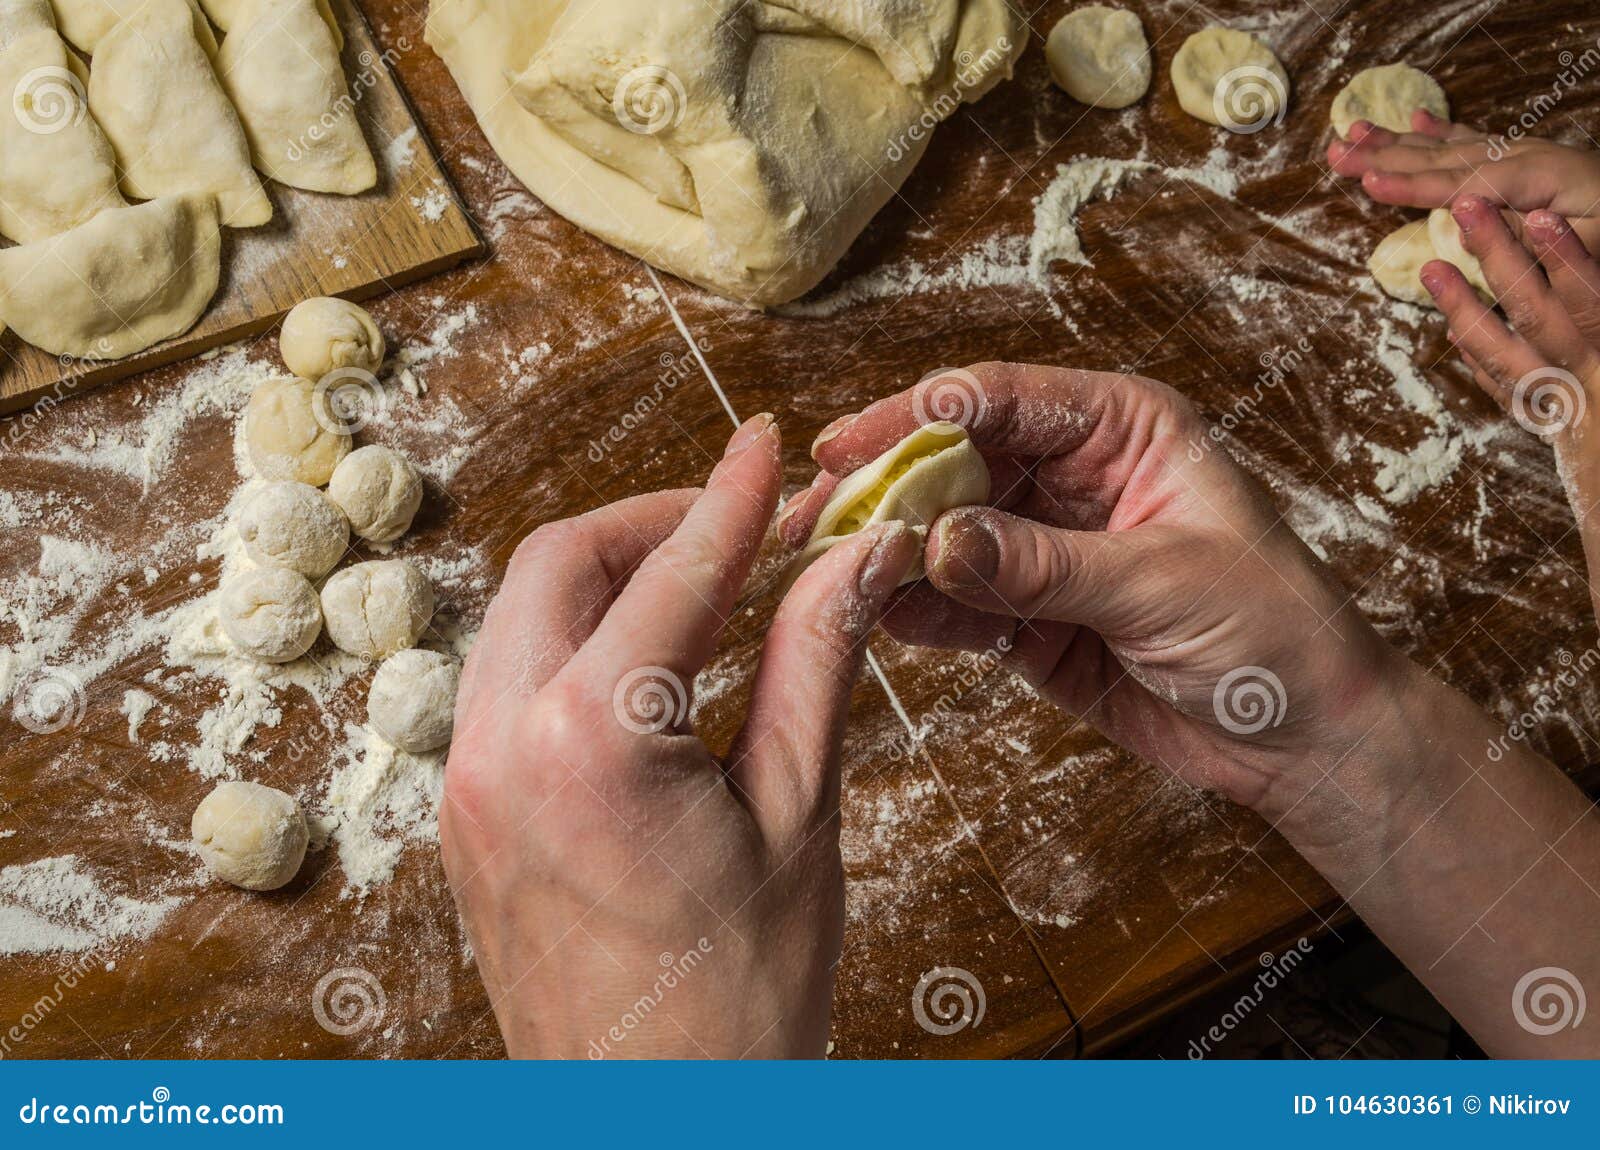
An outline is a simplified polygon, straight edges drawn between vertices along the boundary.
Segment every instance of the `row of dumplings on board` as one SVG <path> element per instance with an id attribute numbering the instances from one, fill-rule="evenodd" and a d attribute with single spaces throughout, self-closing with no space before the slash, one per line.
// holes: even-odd
<path id="1" fill-rule="evenodd" d="M 116 0 L 0 0 L 0 92 L 10 97 L 0 109 L 0 234 L 17 244 L 0 252 L 0 320 L 26 341 L 53 355 L 90 359 L 120 358 L 180 334 L 198 321 L 219 285 L 222 227 L 259 227 L 274 215 L 261 177 L 309 191 L 353 195 L 375 186 L 377 167 L 355 116 L 340 58 L 344 37 L 325 0 L 203 0 Z"/>
<path id="2" fill-rule="evenodd" d="M 349 553 L 350 535 L 380 546 L 397 541 L 410 527 L 424 497 L 421 476 L 404 454 L 382 444 L 354 447 L 333 393 L 345 380 L 372 380 L 384 357 L 385 342 L 369 312 L 343 300 L 321 297 L 303 301 L 285 319 L 279 342 L 283 359 L 294 375 L 267 379 L 253 391 L 242 419 L 245 448 L 260 483 L 241 505 L 234 523 L 250 565 L 225 574 L 218 597 L 218 624 L 239 656 L 264 663 L 287 663 L 307 655 L 324 631 L 337 649 L 377 663 L 366 700 L 368 726 L 396 748 L 409 754 L 436 751 L 450 742 L 461 663 L 452 655 L 416 646 L 433 617 L 435 594 L 424 572 L 405 559 L 370 560 L 336 569 Z M 191 822 L 192 838 L 209 869 L 223 880 L 248 889 L 271 890 L 286 884 L 297 874 L 309 842 L 307 823 L 292 795 L 251 781 L 226 781 L 200 802 Z"/>

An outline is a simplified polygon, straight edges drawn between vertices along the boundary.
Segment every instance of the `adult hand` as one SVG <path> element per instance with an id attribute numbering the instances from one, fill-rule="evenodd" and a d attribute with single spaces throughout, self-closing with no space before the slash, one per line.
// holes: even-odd
<path id="1" fill-rule="evenodd" d="M 864 640 L 918 548 L 902 525 L 888 525 L 836 549 L 804 574 L 783 602 L 768 632 L 746 724 L 722 762 L 690 731 L 688 698 L 695 675 L 714 653 L 780 495 L 779 435 L 769 416 L 741 426 L 703 491 L 671 491 L 641 496 L 535 531 L 518 549 L 465 668 L 440 817 L 445 867 L 509 1050 L 514 1055 L 589 1057 L 821 1056 L 826 1044 L 833 974 L 843 931 L 843 885 L 838 840 L 839 761 L 845 715 Z"/>
<path id="2" fill-rule="evenodd" d="M 1365 191 L 1378 202 L 1429 209 L 1450 205 L 1460 194 L 1474 194 L 1512 213 L 1512 226 L 1520 230 L 1520 216 L 1542 208 L 1566 217 L 1590 251 L 1600 250 L 1600 153 L 1530 137 L 1508 142 L 1418 110 L 1413 113 L 1413 133 L 1397 134 L 1360 120 L 1352 127 L 1349 140 L 1334 140 L 1327 149 L 1328 160 L 1336 174 L 1360 179 Z"/>
<path id="3" fill-rule="evenodd" d="M 971 413 L 966 429 L 990 466 L 995 507 L 954 511 L 935 522 L 925 551 L 930 579 L 913 587 L 886 615 L 883 627 L 905 643 L 984 650 L 1009 641 L 1008 662 L 1044 695 L 1096 725 L 1110 739 L 1192 781 L 1264 811 L 1287 811 L 1375 721 L 1367 703 L 1384 695 L 1409 668 L 1351 607 L 1349 595 L 1281 521 L 1264 492 L 1219 449 L 1191 404 L 1168 387 L 1140 377 L 991 362 L 928 380 L 827 428 L 812 452 L 825 473 L 787 508 L 779 530 L 790 546 L 801 545 L 837 481 L 915 429 L 921 412 L 947 410 L 956 398 Z"/>

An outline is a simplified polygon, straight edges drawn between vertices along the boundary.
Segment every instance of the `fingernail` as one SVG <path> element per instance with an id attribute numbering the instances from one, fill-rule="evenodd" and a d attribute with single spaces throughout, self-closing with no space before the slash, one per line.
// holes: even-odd
<path id="1" fill-rule="evenodd" d="M 1423 285 L 1431 294 L 1437 296 L 1442 287 L 1442 280 L 1436 272 L 1424 272 L 1418 275 Z"/>
<path id="2" fill-rule="evenodd" d="M 1001 558 L 999 540 L 979 513 L 953 513 L 944 515 L 936 524 L 934 541 L 929 554 L 929 565 L 947 585 L 964 586 L 991 585 L 998 572 Z"/>
<path id="3" fill-rule="evenodd" d="M 913 559 L 914 549 L 905 544 L 908 537 L 915 541 L 915 536 L 904 522 L 892 521 L 884 526 L 861 570 L 858 580 L 858 587 L 862 594 L 874 600 L 887 596 L 902 580 Z"/>
<path id="4" fill-rule="evenodd" d="M 810 451 L 811 456 L 815 460 L 818 449 L 836 437 L 857 418 L 857 414 L 850 414 L 836 419 L 826 426 L 818 435 L 813 442 Z"/>
<path id="5" fill-rule="evenodd" d="M 1468 232 L 1474 223 L 1480 204 L 1476 197 L 1464 196 L 1457 199 L 1451 206 L 1451 213 L 1463 233 Z"/>
<path id="6" fill-rule="evenodd" d="M 1547 209 L 1539 209 L 1529 214 L 1526 218 L 1525 225 L 1535 230 L 1546 232 L 1553 236 L 1557 236 L 1563 233 L 1568 225 L 1563 217 Z"/>
<path id="7" fill-rule="evenodd" d="M 749 447 L 770 431 L 775 426 L 775 417 L 770 413 L 761 413 L 748 420 L 739 427 L 729 441 L 722 458 L 727 459 Z"/>

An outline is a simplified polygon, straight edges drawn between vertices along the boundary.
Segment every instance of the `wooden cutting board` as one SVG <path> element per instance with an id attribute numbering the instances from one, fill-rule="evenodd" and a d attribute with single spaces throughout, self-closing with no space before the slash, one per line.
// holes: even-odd
<path id="1" fill-rule="evenodd" d="M 410 282 L 482 253 L 484 249 L 389 67 L 401 57 L 424 46 L 404 35 L 380 50 L 360 10 L 349 0 L 331 0 L 345 37 L 343 61 L 357 116 L 379 166 L 376 187 L 356 197 L 317 194 L 266 182 L 275 210 L 274 219 L 258 229 L 225 229 L 221 283 L 209 309 L 187 333 L 116 361 L 93 361 L 54 356 L 23 343 L 13 331 L 0 335 L 0 414 L 10 413 L 188 357 L 270 328 L 291 306 L 313 295 L 336 295 L 360 299 Z"/>

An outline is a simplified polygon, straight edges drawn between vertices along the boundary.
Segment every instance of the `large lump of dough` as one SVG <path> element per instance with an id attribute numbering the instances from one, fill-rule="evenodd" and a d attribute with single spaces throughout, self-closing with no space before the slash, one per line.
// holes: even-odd
<path id="1" fill-rule="evenodd" d="M 52 354 L 97 359 L 124 357 L 188 330 L 201 315 L 219 285 L 221 248 L 217 210 L 212 197 L 169 196 L 142 204 L 106 210 L 80 226 L 50 238 L 0 251 L 0 319 L 29 343 Z"/>
<path id="2" fill-rule="evenodd" d="M 0 233 L 22 245 L 70 230 L 105 209 L 125 205 L 118 188 L 112 148 L 88 110 L 83 69 L 57 32 L 49 0 L 0 0 Z"/>
<path id="3" fill-rule="evenodd" d="M 865 0 L 845 5 L 816 0 L 611 0 L 580 4 L 509 0 L 434 0 L 426 37 L 445 60 L 498 153 L 535 194 L 579 226 L 641 258 L 732 298 L 762 307 L 792 300 L 817 283 L 911 172 L 937 123 L 1005 78 L 1026 41 L 1027 26 L 1005 0 Z"/>

